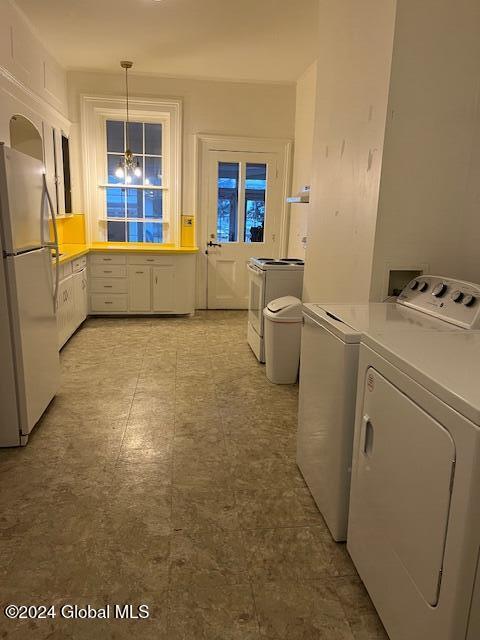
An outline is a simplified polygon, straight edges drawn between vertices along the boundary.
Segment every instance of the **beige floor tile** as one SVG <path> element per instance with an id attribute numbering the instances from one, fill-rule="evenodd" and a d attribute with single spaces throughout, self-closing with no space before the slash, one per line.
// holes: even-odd
<path id="1" fill-rule="evenodd" d="M 169 640 L 260 640 L 250 585 L 224 585 L 220 587 L 201 587 L 191 586 L 184 589 L 170 591 L 169 598 L 169 613 L 168 634 Z"/>
<path id="2" fill-rule="evenodd" d="M 228 491 L 226 488 L 207 490 L 181 489 L 174 487 L 172 495 L 172 525 L 175 530 L 182 530 L 194 532 L 214 530 L 239 530 L 239 524 L 233 491 Z"/>
<path id="3" fill-rule="evenodd" d="M 169 579 L 171 588 L 193 585 L 208 585 L 245 584 L 249 583 L 249 579 L 244 548 L 241 536 L 238 531 L 204 531 L 198 532 L 182 530 L 173 532 L 171 549 Z"/>
<path id="4" fill-rule="evenodd" d="M 344 611 L 334 588 L 329 581 L 316 581 L 299 583 L 290 581 L 286 582 L 260 583 L 254 583 L 254 598 L 260 627 L 261 637 L 267 640 L 354 640 L 350 627 L 345 618 Z"/>
<path id="5" fill-rule="evenodd" d="M 305 581 L 319 579 L 336 575 L 336 571 L 332 563 L 331 558 L 323 543 L 322 537 L 323 527 L 304 527 L 246 530 L 242 532 L 249 563 L 249 571 L 252 579 L 260 581 Z"/>
<path id="6" fill-rule="evenodd" d="M 243 529 L 251 529 L 314 525 L 324 526 L 323 520 L 308 489 L 304 488 L 294 489 L 279 489 L 273 488 L 265 490 L 241 490 L 235 492 L 236 503 L 240 524 Z"/>
<path id="7" fill-rule="evenodd" d="M 231 470 L 233 478 L 233 483 L 235 490 L 268 489 L 276 488 L 280 489 L 303 488 L 305 484 L 296 464 L 291 460 L 286 460 L 280 457 L 267 457 L 269 455 L 266 451 L 266 457 L 258 459 L 232 459 Z"/>

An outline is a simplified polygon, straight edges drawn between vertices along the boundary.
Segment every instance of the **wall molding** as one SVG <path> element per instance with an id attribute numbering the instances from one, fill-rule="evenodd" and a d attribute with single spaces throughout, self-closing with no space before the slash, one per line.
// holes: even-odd
<path id="1" fill-rule="evenodd" d="M 57 122 L 68 131 L 71 124 L 70 120 L 59 110 L 15 77 L 8 69 L 1 65 L 0 66 L 0 78 L 6 80 L 11 86 L 20 91 L 29 102 L 25 103 L 31 110 L 33 105 L 40 108 L 43 113 L 46 113 L 54 117 Z M 5 88 L 3 90 L 16 99 L 19 100 L 19 96 L 10 92 Z"/>

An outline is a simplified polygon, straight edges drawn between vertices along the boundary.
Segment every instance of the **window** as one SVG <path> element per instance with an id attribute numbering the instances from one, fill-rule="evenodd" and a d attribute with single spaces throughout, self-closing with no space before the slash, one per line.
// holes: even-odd
<path id="1" fill-rule="evenodd" d="M 127 141 L 127 130 L 125 121 L 115 120 L 106 120 L 106 146 L 107 184 L 105 188 L 105 200 L 107 231 L 107 240 L 117 242 L 137 242 L 162 243 L 164 239 L 165 186 L 163 176 L 163 124 L 156 122 L 130 122 L 128 128 L 129 146 L 134 155 L 134 161 L 140 165 L 141 176 L 116 177 L 116 170 L 122 160 Z"/>
<path id="2" fill-rule="evenodd" d="M 238 242 L 239 236 L 244 243 L 264 242 L 264 234 L 266 207 L 267 164 L 259 163 L 218 162 L 217 223 L 217 238 L 219 242 Z M 241 205 L 243 210 L 241 218 L 239 220 L 239 209 Z"/>
<path id="3" fill-rule="evenodd" d="M 81 97 L 82 152 L 85 182 L 85 213 L 87 217 L 89 238 L 93 241 L 116 241 L 127 242 L 136 240 L 180 246 L 180 219 L 182 195 L 182 100 L 157 98 L 152 99 L 132 97 L 130 113 L 131 127 L 129 134 L 131 148 L 142 167 L 142 177 L 125 184 L 114 175 L 125 148 L 125 101 L 123 97 L 86 95 Z"/>

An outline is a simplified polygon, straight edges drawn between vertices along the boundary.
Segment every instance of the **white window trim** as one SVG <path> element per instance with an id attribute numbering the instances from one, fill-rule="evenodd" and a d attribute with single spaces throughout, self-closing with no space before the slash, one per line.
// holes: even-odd
<path id="1" fill-rule="evenodd" d="M 125 118 L 125 98 L 112 96 L 95 96 L 81 95 L 81 106 L 82 155 L 84 160 L 84 192 L 87 227 L 87 237 L 89 241 L 104 241 L 106 237 L 105 187 L 106 181 L 106 146 L 105 123 L 108 118 L 121 120 Z M 167 160 L 162 169 L 164 173 L 167 216 L 164 220 L 170 224 L 163 229 L 168 231 L 168 243 L 180 247 L 180 219 L 182 199 L 182 101 L 175 99 L 167 99 L 151 100 L 139 98 L 130 98 L 130 113 L 131 121 L 152 122 L 162 122 L 164 126 L 163 153 Z"/>

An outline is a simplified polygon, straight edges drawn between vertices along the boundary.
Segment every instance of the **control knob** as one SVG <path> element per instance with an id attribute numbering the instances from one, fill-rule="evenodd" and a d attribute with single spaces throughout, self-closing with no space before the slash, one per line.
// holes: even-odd
<path id="1" fill-rule="evenodd" d="M 445 293 L 447 290 L 447 285 L 444 283 L 438 283 L 434 288 L 432 292 L 432 295 L 436 297 L 442 297 Z"/>
<path id="2" fill-rule="evenodd" d="M 470 294 L 466 294 L 463 298 L 463 304 L 468 307 L 472 306 L 476 301 L 476 297 L 474 295 Z"/>
<path id="3" fill-rule="evenodd" d="M 412 291 L 418 288 L 419 282 L 416 280 L 414 280 L 410 282 L 409 287 Z"/>
<path id="4" fill-rule="evenodd" d="M 461 303 L 464 297 L 464 296 L 463 292 L 459 290 L 455 290 L 451 295 L 451 299 L 456 303 Z"/>
<path id="5" fill-rule="evenodd" d="M 427 290 L 428 288 L 428 283 L 425 281 L 419 281 L 418 286 L 418 290 L 421 292 L 423 292 Z"/>

